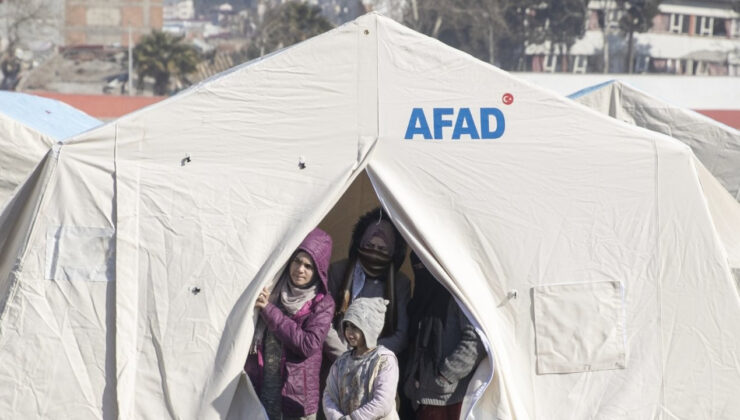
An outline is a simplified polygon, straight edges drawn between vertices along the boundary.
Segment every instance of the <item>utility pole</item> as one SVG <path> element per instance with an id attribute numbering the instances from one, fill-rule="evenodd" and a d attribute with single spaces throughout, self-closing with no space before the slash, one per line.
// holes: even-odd
<path id="1" fill-rule="evenodd" d="M 132 28 L 129 24 L 128 29 L 128 82 L 127 80 L 128 88 L 128 95 L 133 97 L 133 88 L 132 79 L 133 79 L 132 75 L 133 71 L 132 54 L 133 45 L 132 36 Z"/>

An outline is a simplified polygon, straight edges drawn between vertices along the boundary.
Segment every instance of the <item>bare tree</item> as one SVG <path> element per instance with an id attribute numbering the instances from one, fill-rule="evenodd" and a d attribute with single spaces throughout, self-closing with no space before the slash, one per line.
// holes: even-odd
<path id="1" fill-rule="evenodd" d="M 616 32 L 617 21 L 614 19 L 614 15 L 617 8 L 616 0 L 604 0 L 602 3 L 602 8 L 600 11 L 601 16 L 600 21 L 600 27 L 602 34 L 603 41 L 602 56 L 603 67 L 602 72 L 606 74 L 610 72 L 611 54 L 611 35 Z"/>
<path id="2" fill-rule="evenodd" d="M 634 66 L 634 32 L 640 33 L 648 31 L 652 25 L 652 19 L 659 13 L 659 5 L 662 0 L 617 0 L 620 6 L 624 10 L 619 22 L 620 29 L 627 37 L 627 44 L 628 52 L 625 59 L 628 73 L 632 74 Z"/>
<path id="3" fill-rule="evenodd" d="M 412 28 L 491 63 L 496 63 L 497 45 L 499 41 L 499 37 L 508 31 L 507 22 L 504 16 L 504 8 L 514 0 L 409 0 L 408 9 L 404 14 L 404 23 Z"/>
<path id="4" fill-rule="evenodd" d="M 21 60 L 16 54 L 17 49 L 24 47 L 29 38 L 33 38 L 32 33 L 36 28 L 55 26 L 55 3 L 51 0 L 7 0 L 0 4 L 0 26 L 4 27 L 4 31 L 0 35 L 0 45 L 2 49 L 0 53 L 0 69 L 3 74 L 3 80 L 0 89 L 14 89 L 18 82 L 18 77 L 22 68 Z"/>
<path id="5" fill-rule="evenodd" d="M 321 14 L 321 8 L 297 1 L 287 1 L 278 5 L 264 8 L 264 13 L 261 20 L 252 36 L 252 41 L 246 52 L 248 58 L 252 59 L 305 40 L 311 37 L 332 29 L 333 25 Z"/>
<path id="6" fill-rule="evenodd" d="M 16 46 L 24 42 L 24 40 L 35 27 L 43 25 L 46 26 L 52 25 L 56 26 L 56 12 L 58 7 L 54 1 L 50 0 L 5 0 L 1 6 L 0 11 L 0 25 L 5 26 L 5 50 L 7 50 L 9 45 Z"/>
<path id="7" fill-rule="evenodd" d="M 541 44 L 549 41 L 552 49 L 564 53 L 584 33 L 587 9 L 585 0 L 410 0 L 404 18 L 405 23 L 410 27 L 507 70 L 520 70 L 525 49 L 528 44 Z"/>

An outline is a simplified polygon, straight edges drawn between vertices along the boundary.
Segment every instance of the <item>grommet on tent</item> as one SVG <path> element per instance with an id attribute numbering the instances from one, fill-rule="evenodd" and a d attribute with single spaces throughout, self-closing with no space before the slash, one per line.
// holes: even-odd
<path id="1" fill-rule="evenodd" d="M 181 166 L 185 166 L 186 164 L 192 162 L 191 157 L 189 153 L 181 160 Z"/>
<path id="2" fill-rule="evenodd" d="M 301 169 L 301 170 L 306 168 L 306 165 L 305 160 L 303 156 L 299 156 L 298 168 Z"/>
<path id="3" fill-rule="evenodd" d="M 199 287 L 195 286 L 190 289 L 190 290 L 193 295 L 196 295 L 200 293 L 201 289 Z"/>
<path id="4" fill-rule="evenodd" d="M 369 30 L 367 29 L 365 29 L 363 33 L 366 35 L 369 35 Z"/>

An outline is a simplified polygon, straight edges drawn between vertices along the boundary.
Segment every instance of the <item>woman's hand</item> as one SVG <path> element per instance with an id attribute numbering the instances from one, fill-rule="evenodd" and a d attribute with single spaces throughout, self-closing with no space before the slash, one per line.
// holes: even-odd
<path id="1" fill-rule="evenodd" d="M 257 309 L 263 309 L 267 306 L 268 302 L 269 294 L 270 294 L 268 289 L 267 288 L 263 288 L 258 297 L 256 301 L 255 306 Z"/>

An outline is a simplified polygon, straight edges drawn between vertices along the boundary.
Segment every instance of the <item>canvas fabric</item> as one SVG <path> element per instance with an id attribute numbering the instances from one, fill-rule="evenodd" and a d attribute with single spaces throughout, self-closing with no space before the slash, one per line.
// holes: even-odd
<path id="1" fill-rule="evenodd" d="M 45 157 L 0 216 L 0 232 L 5 234 L 0 252 L 0 388 L 13 391 L 0 396 L 0 411 L 21 418 L 264 418 L 264 411 L 241 370 L 253 336 L 255 299 L 262 288 L 273 281 L 301 240 L 323 219 L 364 170 L 397 229 L 434 276 L 452 292 L 484 341 L 487 356 L 473 375 L 460 411 L 471 419 L 634 418 L 740 419 L 739 385 L 740 305 L 725 249 L 699 179 L 699 170 L 691 148 L 665 135 L 627 125 L 523 81 L 492 66 L 376 14 L 369 14 L 320 36 L 229 71 L 155 105 L 75 137 Z M 624 290 L 625 367 L 556 374 L 538 373 L 532 290 L 544 285 L 619 282 Z M 424 113 L 432 138 L 406 137 L 412 113 Z M 590 331 L 593 305 L 583 300 L 583 331 Z M 53 272 L 66 275 L 46 280 L 47 261 L 59 261 Z M 103 260 L 111 275 L 87 277 Z M 90 251 L 90 265 L 69 256 Z M 472 139 L 472 125 L 478 132 L 494 138 Z M 46 259 L 51 239 L 57 259 Z"/>

